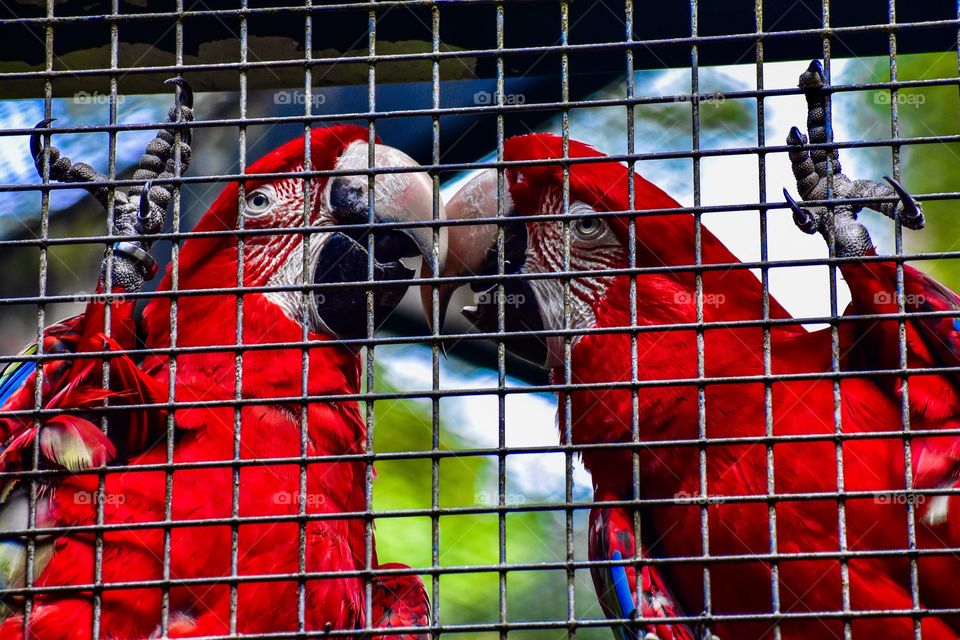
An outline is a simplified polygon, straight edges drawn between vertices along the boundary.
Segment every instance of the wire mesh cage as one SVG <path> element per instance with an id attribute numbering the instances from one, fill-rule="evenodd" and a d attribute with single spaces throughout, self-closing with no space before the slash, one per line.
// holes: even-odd
<path id="1" fill-rule="evenodd" d="M 0 392 L 0 638 L 349 637 L 596 638 L 960 638 L 956 515 L 959 317 L 952 169 L 959 152 L 960 7 L 954 3 L 788 1 L 648 4 L 629 1 L 491 0 L 196 4 L 16 0 L 0 16 L 0 261 L 5 269 L 0 354 Z"/>

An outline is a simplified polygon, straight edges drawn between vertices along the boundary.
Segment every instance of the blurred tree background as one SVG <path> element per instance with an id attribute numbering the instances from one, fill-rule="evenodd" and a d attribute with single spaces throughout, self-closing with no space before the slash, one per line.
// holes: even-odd
<path id="1" fill-rule="evenodd" d="M 438 517 L 438 568 L 456 571 L 439 577 L 440 622 L 455 625 L 500 622 L 500 575 L 496 572 L 468 570 L 478 565 L 497 565 L 500 560 L 500 521 L 497 513 L 445 515 Z M 377 463 L 377 479 L 374 486 L 374 508 L 378 511 L 430 509 L 433 495 L 433 461 L 429 458 L 434 436 L 430 402 L 417 400 L 388 400 L 375 402 L 375 452 L 380 453 L 406 451 L 426 452 L 424 457 L 411 460 L 382 460 Z M 461 451 L 463 455 L 440 457 L 438 468 L 438 504 L 439 508 L 494 507 L 498 504 L 498 459 L 469 453 L 479 445 L 463 435 L 450 420 L 458 412 L 445 410 L 438 425 L 439 451 Z M 563 510 L 512 512 L 505 517 L 505 563 L 556 563 L 566 561 L 566 522 Z M 506 571 L 506 621 L 563 621 L 567 619 L 567 572 L 555 569 Z M 430 517 L 383 517 L 376 520 L 377 551 L 381 562 L 402 562 L 416 568 L 431 568 L 433 525 Z M 577 619 L 602 619 L 588 571 L 578 571 L 575 578 L 575 610 Z M 503 502 L 509 506 L 555 503 L 563 497 L 548 494 L 546 487 L 540 495 L 519 490 L 508 482 Z M 574 539 L 576 560 L 587 560 L 585 510 L 580 510 L 575 518 Z M 539 630 L 510 633 L 531 638 L 559 638 L 567 635 L 565 630 Z M 394 391 L 389 374 L 379 368 L 377 391 Z M 609 631 L 602 628 L 589 628 L 576 632 L 586 638 L 608 638 Z M 489 633 L 466 633 L 457 637 L 496 637 Z M 428 593 L 433 595 L 431 577 L 423 574 Z M 518 419 L 513 428 L 523 428 Z M 496 433 L 496 422 L 489 426 Z"/>
<path id="2" fill-rule="evenodd" d="M 880 120 L 888 134 L 892 103 L 897 105 L 900 137 L 936 137 L 960 134 L 960 93 L 954 84 L 899 90 L 893 98 L 887 90 L 875 91 L 871 103 L 874 113 L 866 115 Z M 938 142 L 934 144 L 912 145 L 902 148 L 901 165 L 907 188 L 915 193 L 933 193 L 956 192 L 960 189 L 960 142 Z M 946 199 L 929 201 L 923 204 L 927 217 L 927 228 L 921 232 L 904 231 L 904 245 L 907 252 L 934 251 L 938 252 L 957 251 L 960 247 L 960 218 L 957 214 L 957 200 Z M 956 53 L 906 55 L 898 56 L 896 76 L 899 81 L 917 80 L 956 79 L 959 69 Z M 913 263 L 917 267 L 930 273 L 955 290 L 960 289 L 960 263 L 953 259 L 937 259 Z M 886 60 L 880 60 L 874 66 L 870 81 L 890 81 L 890 68 Z"/>

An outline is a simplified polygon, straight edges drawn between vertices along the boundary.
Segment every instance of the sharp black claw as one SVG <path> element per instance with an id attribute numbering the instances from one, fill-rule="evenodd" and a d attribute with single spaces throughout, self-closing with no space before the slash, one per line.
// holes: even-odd
<path id="1" fill-rule="evenodd" d="M 801 76 L 799 86 L 806 91 L 820 89 L 826 86 L 826 80 L 823 68 L 820 60 L 812 60 L 806 71 Z"/>
<path id="2" fill-rule="evenodd" d="M 139 210 L 138 214 L 141 221 L 148 219 L 150 215 L 150 201 L 149 196 L 152 185 L 152 180 L 148 180 L 145 184 L 143 189 L 140 194 L 139 206 Z"/>
<path id="3" fill-rule="evenodd" d="M 35 132 L 30 135 L 30 148 L 36 168 L 42 175 L 43 161 L 43 155 L 44 149 L 41 137 L 41 133 Z M 45 118 L 37 123 L 34 128 L 37 129 L 45 129 L 57 118 Z"/>
<path id="4" fill-rule="evenodd" d="M 172 84 L 177 86 L 179 90 L 177 93 L 177 106 L 183 106 L 193 109 L 193 93 L 192 88 L 186 80 L 179 76 L 168 79 L 164 81 L 165 84 Z"/>
<path id="5" fill-rule="evenodd" d="M 808 234 L 813 234 L 817 232 L 817 221 L 815 216 L 810 212 L 798 204 L 785 188 L 783 193 L 788 205 L 792 212 L 795 223 L 801 230 Z"/>
<path id="6" fill-rule="evenodd" d="M 177 122 L 180 122 L 182 117 L 181 111 L 181 107 L 185 107 L 189 109 L 193 108 L 194 97 L 192 89 L 188 82 L 181 77 L 178 76 L 165 80 L 164 84 L 172 84 L 176 86 L 177 90 L 175 100 Z M 189 128 L 184 128 L 180 130 L 180 139 L 184 144 L 189 145 L 192 143 L 192 130 Z"/>
<path id="7" fill-rule="evenodd" d="M 925 223 L 922 208 L 919 204 L 906 190 L 898 181 L 888 176 L 883 177 L 891 186 L 897 194 L 900 199 L 902 208 L 900 214 L 901 223 L 908 228 L 916 230 L 923 228 Z"/>
<path id="8" fill-rule="evenodd" d="M 805 144 L 806 140 L 805 140 L 804 136 L 797 126 L 792 126 L 787 137 L 787 144 L 790 145 L 799 146 Z"/>

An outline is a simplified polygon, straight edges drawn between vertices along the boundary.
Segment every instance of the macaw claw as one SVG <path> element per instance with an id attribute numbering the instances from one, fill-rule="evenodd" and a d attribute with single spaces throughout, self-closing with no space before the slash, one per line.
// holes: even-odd
<path id="1" fill-rule="evenodd" d="M 800 146 L 807 144 L 807 139 L 806 135 L 802 133 L 798 127 L 792 125 L 787 137 L 787 145 Z"/>
<path id="2" fill-rule="evenodd" d="M 884 178 L 894 190 L 900 199 L 901 207 L 899 214 L 901 223 L 905 226 L 911 229 L 916 230 L 922 229 L 925 224 L 924 216 L 921 205 L 914 199 L 898 181 L 888 176 L 884 176 Z"/>
<path id="3" fill-rule="evenodd" d="M 822 64 L 814 59 L 799 79 L 799 86 L 804 92 L 808 103 L 807 136 L 796 127 L 791 128 L 785 140 L 801 200 L 840 201 L 830 206 L 801 207 L 784 189 L 784 194 L 796 225 L 807 234 L 819 232 L 840 257 L 862 256 L 873 252 L 874 248 L 867 229 L 857 219 L 857 214 L 865 206 L 877 211 L 911 229 L 921 229 L 924 225 L 922 206 L 894 179 L 885 176 L 886 183 L 870 180 L 853 180 L 842 173 L 837 148 L 804 148 L 809 143 L 815 145 L 830 145 L 833 141 L 826 92 L 821 90 L 827 86 Z M 852 204 L 844 200 L 859 200 Z"/>
<path id="4" fill-rule="evenodd" d="M 796 225 L 804 232 L 811 235 L 817 232 L 819 226 L 817 217 L 813 213 L 806 209 L 801 207 L 790 194 L 788 190 L 784 187 L 783 192 L 784 196 L 793 214 L 793 218 Z"/>
<path id="5" fill-rule="evenodd" d="M 810 62 L 807 69 L 800 77 L 800 87 L 806 90 L 822 88 L 826 86 L 826 81 L 823 66 L 820 60 L 815 59 Z"/>
<path id="6" fill-rule="evenodd" d="M 110 179 L 85 163 L 72 161 L 53 145 L 43 145 L 41 130 L 48 128 L 55 118 L 45 118 L 36 125 L 29 142 L 30 152 L 39 175 L 43 179 L 45 172 L 50 181 L 80 184 L 107 210 L 114 208 L 113 234 L 119 236 L 151 235 L 162 229 L 167 208 L 172 198 L 175 185 L 168 183 L 154 185 L 153 181 L 158 178 L 164 180 L 173 178 L 176 172 L 176 160 L 179 154 L 181 176 L 187 170 L 191 157 L 190 148 L 191 136 L 189 128 L 162 128 L 147 146 L 134 173 L 134 179 L 145 181 L 145 186 L 135 185 L 125 192 L 109 186 Z M 130 240 L 115 242 L 112 261 L 104 260 L 101 285 L 110 282 L 110 288 L 131 292 L 138 291 L 146 280 L 152 279 L 157 271 L 156 261 L 148 254 L 152 242 L 147 240 Z M 176 86 L 175 102 L 168 112 L 167 123 L 190 123 L 193 119 L 193 93 L 189 84 L 181 77 L 169 79 L 165 82 Z"/>

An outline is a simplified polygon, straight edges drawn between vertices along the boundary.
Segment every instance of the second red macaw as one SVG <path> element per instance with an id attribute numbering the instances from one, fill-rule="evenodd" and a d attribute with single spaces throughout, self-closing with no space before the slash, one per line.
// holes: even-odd
<path id="1" fill-rule="evenodd" d="M 766 300 L 760 281 L 688 213 L 670 213 L 679 204 L 657 187 L 585 144 L 569 140 L 568 157 L 589 161 L 569 164 L 569 215 L 565 215 L 563 140 L 553 135 L 526 135 L 506 141 L 503 159 L 524 163 L 505 168 L 506 276 L 498 279 L 494 224 L 451 228 L 447 274 L 485 274 L 490 290 L 501 280 L 506 296 L 484 296 L 464 313 L 485 332 L 497 331 L 498 304 L 502 300 L 506 329 L 545 332 L 505 340 L 508 349 L 552 371 L 554 383 L 564 383 L 564 329 L 581 333 L 570 338 L 570 379 L 578 388 L 566 392 L 572 406 L 570 430 L 574 444 L 593 446 L 582 453 L 598 501 L 628 503 L 597 507 L 591 514 L 590 558 L 601 605 L 623 636 L 758 638 L 841 638 L 848 623 L 854 638 L 913 638 L 918 629 L 926 640 L 960 638 L 958 577 L 960 573 L 960 496 L 960 438 L 939 431 L 960 427 L 960 380 L 953 371 L 937 371 L 960 363 L 960 298 L 918 270 L 904 264 L 901 289 L 896 261 L 879 259 L 856 214 L 865 203 L 915 229 L 923 225 L 922 208 L 895 182 L 851 181 L 842 174 L 835 154 L 805 148 L 806 141 L 795 128 L 788 142 L 802 198 L 824 200 L 829 180 L 840 203 L 831 210 L 791 203 L 797 224 L 806 232 L 821 232 L 833 244 L 853 300 L 838 325 L 839 376 L 830 377 L 834 349 L 832 329 L 808 332 L 772 297 Z M 490 169 L 466 185 L 446 207 L 449 218 L 493 218 L 497 211 L 496 173 Z M 808 129 L 813 143 L 828 143 L 822 70 L 817 62 L 800 79 L 809 103 Z M 696 617 L 687 627 L 655 620 L 676 615 Z M 906 383 L 902 374 L 869 375 L 900 368 L 902 359 L 911 372 Z M 699 233 L 703 270 L 698 293 L 696 238 Z M 643 531 L 637 540 L 631 501 L 638 508 Z M 617 271 L 629 268 L 632 252 L 639 272 L 634 278 Z M 900 302 L 911 316 L 901 326 L 895 316 Z M 698 297 L 706 327 L 697 335 Z M 648 563 L 630 561 L 641 544 Z M 453 286 L 440 288 L 441 305 L 449 300 Z M 573 271 L 566 294 L 560 271 Z M 631 209 L 660 212 L 628 217 Z M 904 420 L 916 435 L 905 437 Z M 769 330 L 762 328 L 766 304 Z"/>

